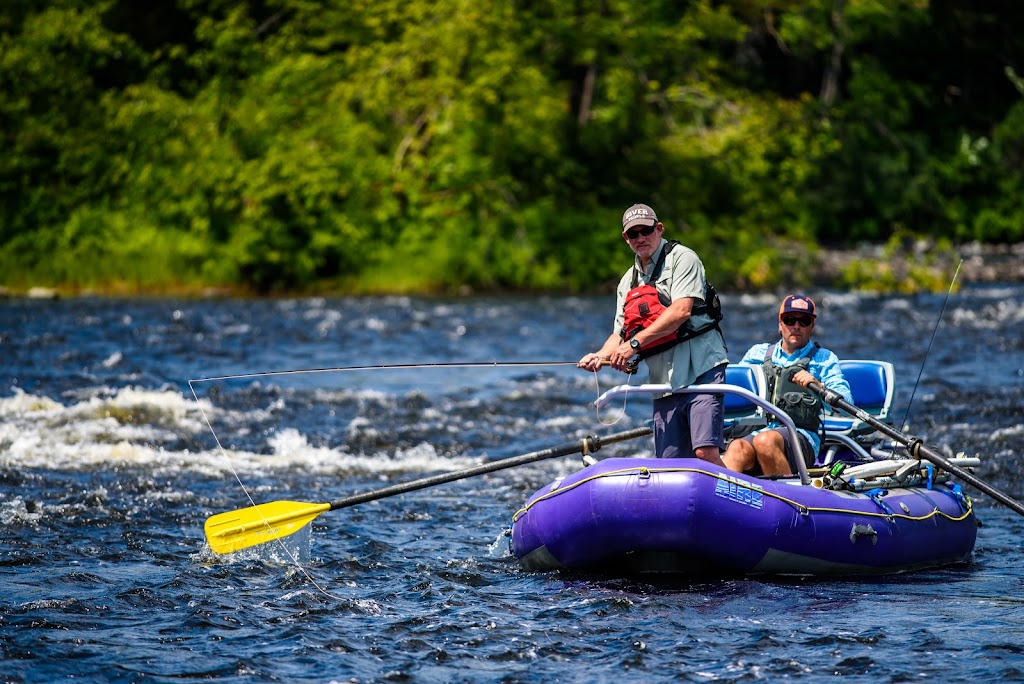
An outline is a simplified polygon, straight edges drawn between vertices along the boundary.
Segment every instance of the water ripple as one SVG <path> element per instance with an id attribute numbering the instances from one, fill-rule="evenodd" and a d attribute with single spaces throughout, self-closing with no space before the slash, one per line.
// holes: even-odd
<path id="1" fill-rule="evenodd" d="M 547 460 L 324 514 L 285 543 L 218 557 L 204 543 L 202 525 L 208 515 L 249 505 L 234 474 L 257 500 L 326 501 L 544 448 L 592 433 L 636 427 L 649 417 L 649 405 L 638 402 L 596 414 L 591 401 L 623 377 L 603 371 L 597 378 L 568 366 L 500 367 L 498 361 L 571 362 L 601 342 L 610 323 L 609 298 L 392 299 L 0 301 L 8 384 L 0 399 L 0 645 L 7 681 L 109 681 L 470 682 L 772 681 L 842 677 L 844 682 L 943 680 L 1015 681 L 1024 677 L 1024 634 L 1019 618 L 1024 587 L 1020 558 L 1024 519 L 971 490 L 983 527 L 970 565 L 877 579 L 631 579 L 522 571 L 508 555 L 506 531 L 511 515 L 540 484 L 579 468 L 577 457 Z M 944 297 L 822 293 L 819 339 L 846 359 L 889 354 L 897 369 L 897 417 L 942 453 L 981 454 L 980 477 L 1020 499 L 1024 492 L 1024 337 L 1024 287 L 966 288 L 952 296 L 944 319 L 937 321 Z M 775 331 L 771 313 L 776 295 L 724 295 L 731 356 Z M 197 383 L 197 402 L 187 380 L 273 371 L 471 361 L 492 366 L 295 373 Z M 645 454 L 649 442 L 609 446 L 607 455 Z"/>

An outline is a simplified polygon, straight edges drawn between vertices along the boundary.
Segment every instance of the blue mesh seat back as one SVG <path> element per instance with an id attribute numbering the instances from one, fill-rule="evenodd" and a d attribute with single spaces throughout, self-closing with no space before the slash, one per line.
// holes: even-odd
<path id="1" fill-rule="evenodd" d="M 889 386 L 893 381 L 894 371 L 890 363 L 873 360 L 840 360 L 840 366 L 844 376 L 850 386 L 854 405 L 885 422 L 891 422 L 890 410 L 895 388 Z M 869 426 L 841 411 L 825 416 L 824 425 L 826 432 L 868 432 L 872 430 Z"/>
<path id="2" fill-rule="evenodd" d="M 888 394 L 887 381 L 885 370 L 880 364 L 858 361 L 840 363 L 843 374 L 850 386 L 854 405 L 872 414 L 878 414 L 885 408 Z"/>
<path id="3" fill-rule="evenodd" d="M 760 391 L 754 369 L 748 366 L 739 366 L 730 364 L 726 367 L 725 378 L 725 383 L 746 389 L 755 394 L 759 395 Z M 724 408 L 726 416 L 741 414 L 751 414 L 758 410 L 756 406 L 747 399 L 736 394 L 724 394 Z"/>

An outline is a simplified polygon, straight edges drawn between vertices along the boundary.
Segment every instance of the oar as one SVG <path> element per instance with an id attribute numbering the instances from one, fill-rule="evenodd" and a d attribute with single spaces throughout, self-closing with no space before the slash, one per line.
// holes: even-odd
<path id="1" fill-rule="evenodd" d="M 219 554 L 229 553 L 285 537 L 298 531 L 323 512 L 344 508 L 425 488 L 538 461 L 578 453 L 589 454 L 607 445 L 649 435 L 653 432 L 648 426 L 605 436 L 588 436 L 580 440 L 542 450 L 483 464 L 470 468 L 420 479 L 352 496 L 328 503 L 310 503 L 290 501 L 277 501 L 214 515 L 208 518 L 204 527 L 206 538 L 212 550 Z"/>
<path id="2" fill-rule="evenodd" d="M 840 409 L 866 423 L 882 433 L 906 446 L 914 458 L 919 459 L 923 458 L 980 490 L 1019 514 L 1024 515 L 1024 505 L 988 484 L 968 471 L 954 464 L 940 454 L 925 446 L 919 438 L 908 437 L 889 425 L 877 419 L 862 409 L 845 401 L 840 394 L 825 387 L 819 383 L 815 382 L 809 386 L 812 390 L 818 393 L 827 404 Z"/>

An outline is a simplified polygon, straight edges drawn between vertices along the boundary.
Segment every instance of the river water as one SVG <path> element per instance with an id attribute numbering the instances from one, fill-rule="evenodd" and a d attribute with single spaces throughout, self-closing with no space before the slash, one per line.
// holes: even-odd
<path id="1" fill-rule="evenodd" d="M 1024 518 L 967 486 L 983 526 L 970 565 L 872 579 L 773 578 L 657 581 L 522 571 L 508 554 L 505 532 L 514 511 L 540 486 L 581 466 L 578 456 L 553 459 L 325 513 L 290 541 L 291 556 L 273 545 L 219 557 L 204 544 L 203 523 L 209 515 L 271 500 L 329 501 L 438 473 L 644 424 L 651 406 L 639 399 L 595 413 L 592 400 L 625 377 L 611 371 L 588 375 L 570 364 L 609 334 L 612 298 L 438 298 L 244 300 L 90 299 L 0 301 L 0 531 L 0 679 L 4 682 L 175 682 L 209 678 L 230 682 L 483 682 L 814 681 L 838 676 L 856 682 L 1020 680 L 1024 677 Z M 940 451 L 982 456 L 976 475 L 1015 498 L 1024 498 L 1024 285 L 969 286 L 951 296 L 880 296 L 812 291 L 822 310 L 816 338 L 842 357 L 891 359 L 897 370 L 896 421 Z M 774 337 L 777 296 L 724 294 L 725 328 L 733 361 L 753 342 Z M 641 455 L 651 447 L 646 439 L 608 447 L 609 455 Z"/>

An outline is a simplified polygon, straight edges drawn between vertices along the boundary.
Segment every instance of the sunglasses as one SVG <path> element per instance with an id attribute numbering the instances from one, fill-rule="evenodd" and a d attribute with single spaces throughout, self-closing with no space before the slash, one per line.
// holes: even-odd
<path id="1" fill-rule="evenodd" d="M 814 322 L 814 318 L 803 316 L 782 316 L 780 319 L 785 326 L 792 327 L 798 325 L 804 327 L 810 327 Z"/>
<path id="2" fill-rule="evenodd" d="M 626 231 L 625 234 L 628 239 L 633 240 L 642 235 L 647 236 L 651 235 L 654 231 L 657 224 L 653 224 L 641 228 L 637 228 Z"/>

